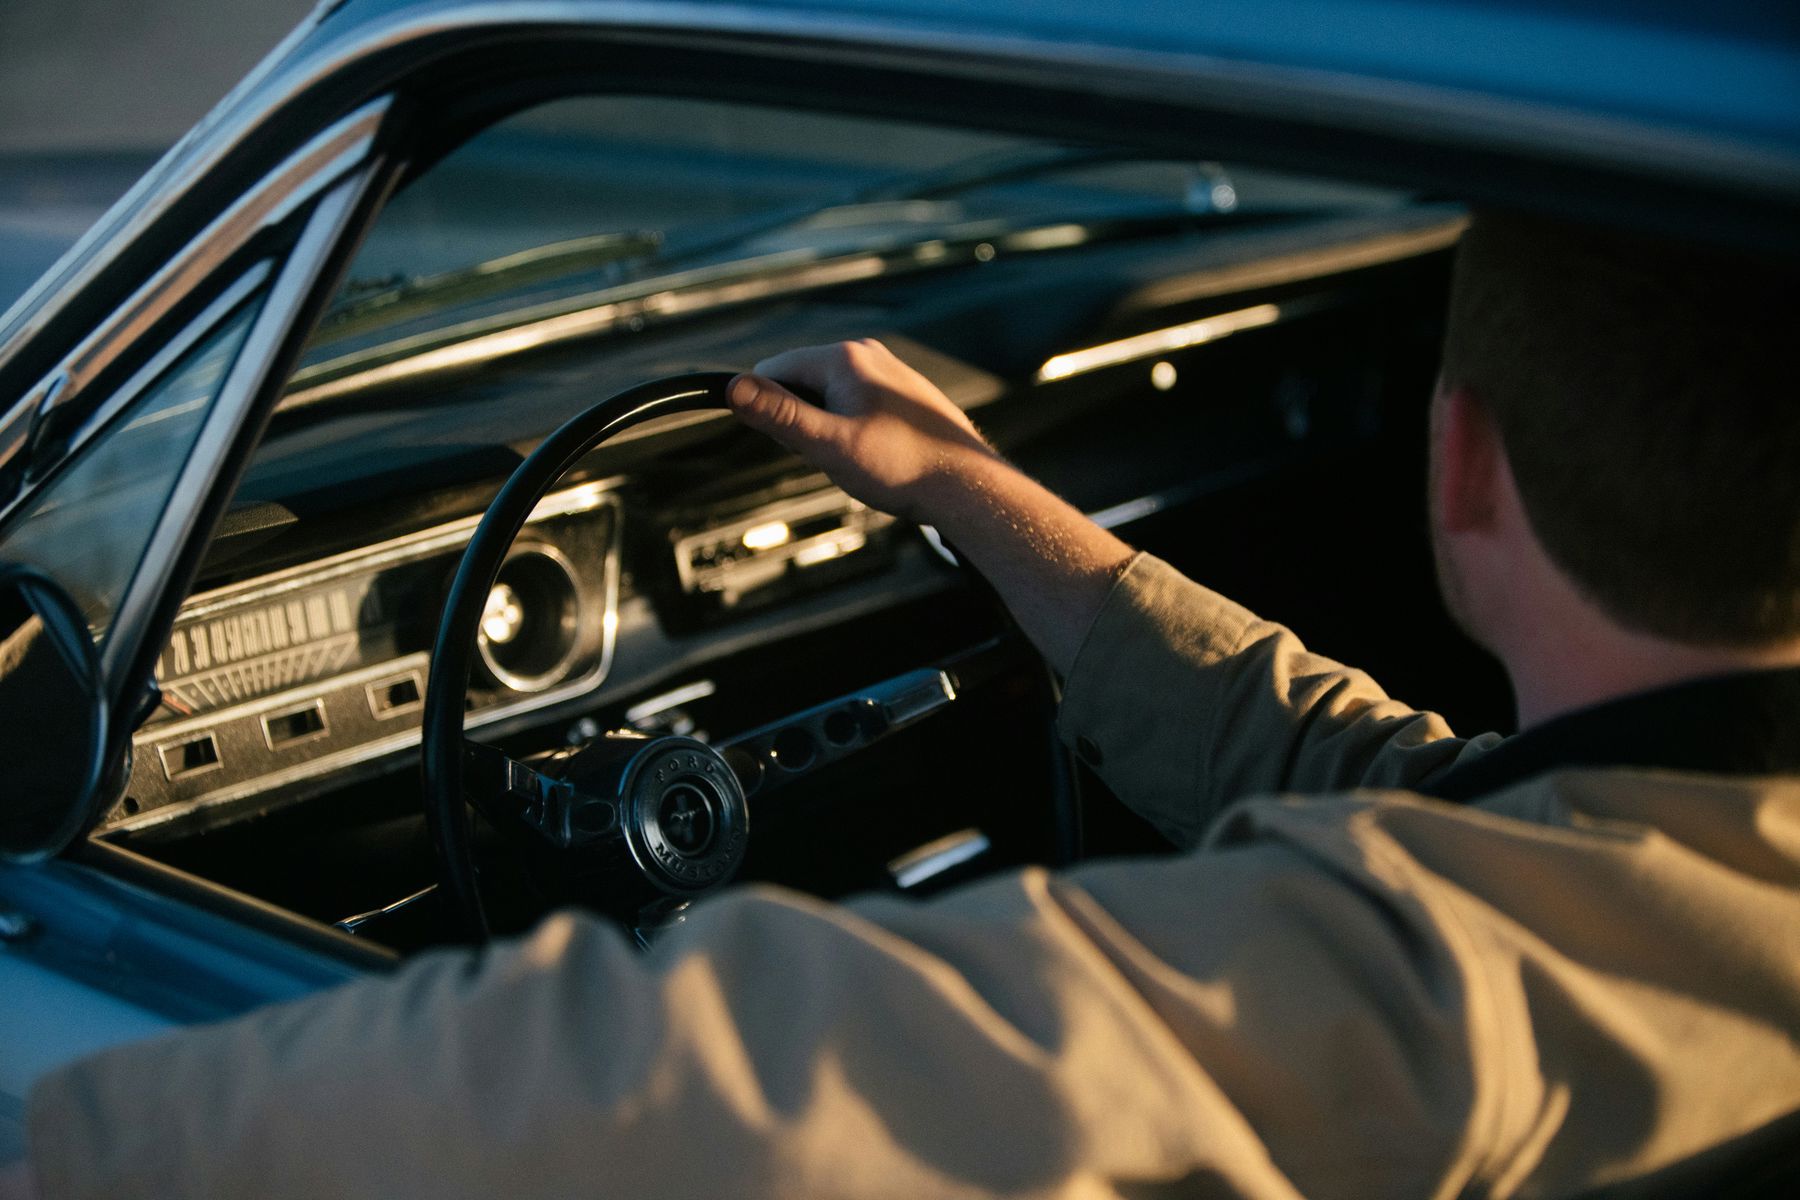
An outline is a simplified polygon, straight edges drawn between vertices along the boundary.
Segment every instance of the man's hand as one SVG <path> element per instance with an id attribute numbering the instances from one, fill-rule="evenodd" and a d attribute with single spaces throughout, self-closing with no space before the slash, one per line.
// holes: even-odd
<path id="1" fill-rule="evenodd" d="M 729 388 L 730 400 L 740 418 L 822 469 L 847 492 L 866 503 L 910 520 L 932 522 L 933 493 L 971 470 L 974 460 L 995 456 L 967 416 L 933 384 L 872 339 L 792 350 L 757 363 L 754 374 L 741 375 Z M 776 379 L 807 389 L 822 397 L 823 407 L 806 402 Z"/>
<path id="2" fill-rule="evenodd" d="M 1066 676 L 1091 623 L 1132 552 L 1128 546 L 998 457 L 962 412 L 939 389 L 876 342 L 863 341 L 791 351 L 758 363 L 755 374 L 740 376 L 729 389 L 733 408 L 747 425 L 764 432 L 826 472 L 841 488 L 874 507 L 939 528 L 987 577 L 1051 665 Z M 784 383 L 818 392 L 823 403 L 816 406 L 797 396 Z"/>

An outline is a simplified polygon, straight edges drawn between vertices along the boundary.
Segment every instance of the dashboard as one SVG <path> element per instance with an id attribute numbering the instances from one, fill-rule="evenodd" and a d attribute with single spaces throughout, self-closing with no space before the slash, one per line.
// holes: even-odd
<path id="1" fill-rule="evenodd" d="M 114 833 L 146 829 L 252 800 L 264 807 L 304 794 L 310 782 L 344 782 L 362 768 L 377 769 L 417 747 L 431 648 L 448 585 L 479 518 L 465 518 L 196 594 L 184 604 L 155 667 L 161 702 L 135 735 L 131 784 L 105 827 Z M 483 614 L 465 725 L 473 731 L 518 720 L 595 692 L 608 677 L 619 634 L 622 526 L 619 480 L 601 480 L 556 490 L 537 506 L 502 567 Z M 671 529 L 666 550 L 680 599 L 677 618 L 695 626 L 806 591 L 882 554 L 894 522 L 828 485 L 720 517 L 714 523 Z"/>

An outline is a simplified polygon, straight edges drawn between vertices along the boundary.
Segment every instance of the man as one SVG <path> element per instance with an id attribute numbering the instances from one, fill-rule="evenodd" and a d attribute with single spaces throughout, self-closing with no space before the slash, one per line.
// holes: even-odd
<path id="1" fill-rule="evenodd" d="M 45 1195 L 74 1196 L 1407 1196 L 1571 1194 L 1744 1145 L 1800 1106 L 1800 416 L 1779 357 L 1796 312 L 1791 276 L 1715 257 L 1520 220 L 1478 220 L 1461 249 L 1442 380 L 1433 402 L 1431 513 L 1445 594 L 1459 618 L 1511 671 L 1523 734 L 1466 741 L 1246 611 L 1131 549 L 1002 461 L 937 389 L 871 342 L 772 358 L 733 389 L 737 411 L 872 504 L 939 527 L 986 573 L 1067 684 L 1062 730 L 1119 792 L 1193 853 L 996 878 L 926 905 L 871 898 L 841 908 L 756 888 L 717 898 L 646 958 L 597 921 L 558 915 L 518 945 L 425 955 L 395 976 L 101 1057 L 51 1077 L 32 1096 L 31 1153 Z M 774 379 L 815 389 L 824 407 L 805 404 Z"/>

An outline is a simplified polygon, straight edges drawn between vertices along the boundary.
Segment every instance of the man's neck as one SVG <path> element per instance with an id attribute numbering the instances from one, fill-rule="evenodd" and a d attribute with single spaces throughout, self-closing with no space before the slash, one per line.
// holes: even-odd
<path id="1" fill-rule="evenodd" d="M 1751 647 L 1701 646 L 1669 640 L 1619 627 L 1595 613 L 1596 620 L 1572 622 L 1555 631 L 1541 629 L 1506 659 L 1517 703 L 1519 729 L 1525 729 L 1579 709 L 1692 680 L 1754 670 L 1800 665 L 1800 639 Z"/>

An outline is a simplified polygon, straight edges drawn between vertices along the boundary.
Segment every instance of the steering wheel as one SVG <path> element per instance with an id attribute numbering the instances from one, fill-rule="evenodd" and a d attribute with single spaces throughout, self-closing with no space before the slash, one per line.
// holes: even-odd
<path id="1" fill-rule="evenodd" d="M 506 482 L 480 521 L 453 576 L 432 655 L 423 715 L 422 756 L 424 801 L 442 888 L 472 940 L 486 940 L 491 928 L 475 870 L 468 806 L 472 805 L 493 825 L 582 880 L 614 910 L 635 914 L 640 928 L 729 882 L 743 861 L 750 830 L 751 802 L 950 706 L 964 688 L 1017 663 L 1016 652 L 997 639 L 938 664 L 902 674 L 712 746 L 688 737 L 613 733 L 530 765 L 463 736 L 463 722 L 479 624 L 508 550 L 539 501 L 576 462 L 610 437 L 656 417 L 724 407 L 731 374 L 714 371 L 653 381 L 620 393 L 571 418 L 536 448 Z M 1052 796 L 1058 858 L 1072 857 L 1075 822 L 1066 786 Z"/>

